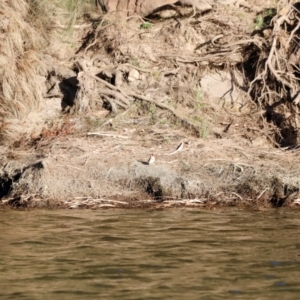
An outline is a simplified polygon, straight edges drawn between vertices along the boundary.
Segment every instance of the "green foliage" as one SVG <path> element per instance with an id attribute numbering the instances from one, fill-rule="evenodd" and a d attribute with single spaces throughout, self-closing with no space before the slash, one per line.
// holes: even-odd
<path id="1" fill-rule="evenodd" d="M 141 68 L 141 66 L 137 58 L 133 58 L 130 63 L 134 66 L 137 67 Z"/>
<path id="2" fill-rule="evenodd" d="M 140 25 L 140 29 L 150 29 L 152 27 L 152 23 L 148 22 L 144 22 Z"/>
<path id="3" fill-rule="evenodd" d="M 207 121 L 203 118 L 199 116 L 194 116 L 193 119 L 195 122 L 194 124 L 198 127 L 199 137 L 204 139 L 208 137 L 210 132 L 209 125 Z"/>
<path id="4" fill-rule="evenodd" d="M 152 77 L 157 80 L 159 79 L 160 73 L 158 71 L 154 71 L 156 72 L 151 73 Z"/>
<path id="5" fill-rule="evenodd" d="M 196 108 L 201 109 L 206 107 L 208 105 L 203 102 L 203 92 L 200 86 L 198 85 L 197 84 L 194 91 L 195 107 Z"/>
<path id="6" fill-rule="evenodd" d="M 199 128 L 199 136 L 204 139 L 205 139 L 209 136 L 210 130 L 209 131 L 209 126 L 205 120 L 203 120 Z"/>
<path id="7" fill-rule="evenodd" d="M 254 23 L 254 29 L 256 30 L 260 30 L 267 26 L 269 26 L 273 17 L 276 15 L 276 10 L 272 8 L 268 9 L 258 15 L 257 16 Z"/>
<path id="8" fill-rule="evenodd" d="M 157 108 L 155 104 L 150 104 L 149 106 L 149 110 L 148 111 L 152 117 L 153 119 L 156 113 L 157 109 Z"/>
<path id="9" fill-rule="evenodd" d="M 199 136 L 204 139 L 208 137 L 210 132 L 209 123 L 207 119 L 207 109 L 209 105 L 208 104 L 204 102 L 202 89 L 200 85 L 196 85 L 194 91 L 194 95 L 195 103 L 194 107 L 198 113 L 193 118 L 196 123 L 196 127 L 197 125 L 199 129 Z"/>
<path id="10" fill-rule="evenodd" d="M 260 14 L 256 17 L 254 25 L 254 29 L 257 30 L 262 29 L 264 27 L 263 16 Z"/>

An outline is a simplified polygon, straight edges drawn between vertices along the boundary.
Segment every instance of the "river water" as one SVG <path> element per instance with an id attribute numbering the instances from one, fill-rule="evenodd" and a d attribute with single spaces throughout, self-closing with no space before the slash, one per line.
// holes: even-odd
<path id="1" fill-rule="evenodd" d="M 0 299 L 183 299 L 300 299 L 300 223 L 299 212 L 288 210 L 273 210 L 262 212 L 252 212 L 244 210 L 224 210 L 170 209 L 161 211 L 123 210 L 102 210 L 98 211 L 82 210 L 44 210 L 22 211 L 6 210 L 0 211 Z"/>

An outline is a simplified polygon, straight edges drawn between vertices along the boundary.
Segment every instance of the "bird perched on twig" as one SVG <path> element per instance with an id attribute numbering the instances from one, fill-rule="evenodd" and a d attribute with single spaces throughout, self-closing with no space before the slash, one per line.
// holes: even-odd
<path id="1" fill-rule="evenodd" d="M 153 154 L 151 154 L 149 159 L 148 160 L 148 165 L 153 164 L 155 162 L 155 158 Z"/>

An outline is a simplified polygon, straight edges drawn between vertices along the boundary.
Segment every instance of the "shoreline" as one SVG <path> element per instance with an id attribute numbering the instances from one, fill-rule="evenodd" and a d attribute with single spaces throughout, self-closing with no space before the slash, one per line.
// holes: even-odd
<path id="1" fill-rule="evenodd" d="M 294 161 L 300 150 L 291 150 L 287 151 L 265 147 L 260 149 L 246 145 L 241 140 L 201 139 L 190 136 L 183 138 L 184 148 L 173 155 L 166 155 L 176 149 L 179 143 L 175 138 L 184 136 L 184 130 L 173 135 L 173 140 L 165 139 L 166 133 L 161 132 L 162 139 L 153 145 L 153 140 L 156 133 L 154 129 L 148 138 L 153 146 L 140 146 L 145 140 L 143 134 L 130 134 L 122 132 L 114 132 L 115 136 L 126 135 L 129 139 L 114 139 L 110 137 L 68 136 L 54 139 L 41 150 L 29 156 L 24 153 L 21 159 L 7 161 L 2 169 L 2 186 L 5 178 L 12 183 L 7 190 L 8 194 L 1 203 L 17 207 L 50 207 L 73 208 L 150 208 L 185 207 L 189 206 L 200 207 L 229 206 L 255 208 L 288 206 L 294 207 L 299 205 L 297 184 L 299 176 L 299 166 Z M 148 165 L 143 163 L 150 153 L 155 153 L 156 159 L 154 164 Z"/>

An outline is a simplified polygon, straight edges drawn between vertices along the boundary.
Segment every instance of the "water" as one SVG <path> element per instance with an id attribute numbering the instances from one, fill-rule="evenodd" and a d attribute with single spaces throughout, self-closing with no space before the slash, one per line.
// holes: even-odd
<path id="1" fill-rule="evenodd" d="M 56 210 L 13 211 L 9 210 L 0 211 L 0 299 L 183 299 L 273 299 L 298 299 L 300 291 L 300 221 L 298 212 L 286 210 L 274 210 L 263 212 L 254 212 L 239 210 L 171 210 L 149 212 L 137 210 L 74 211 Z"/>

